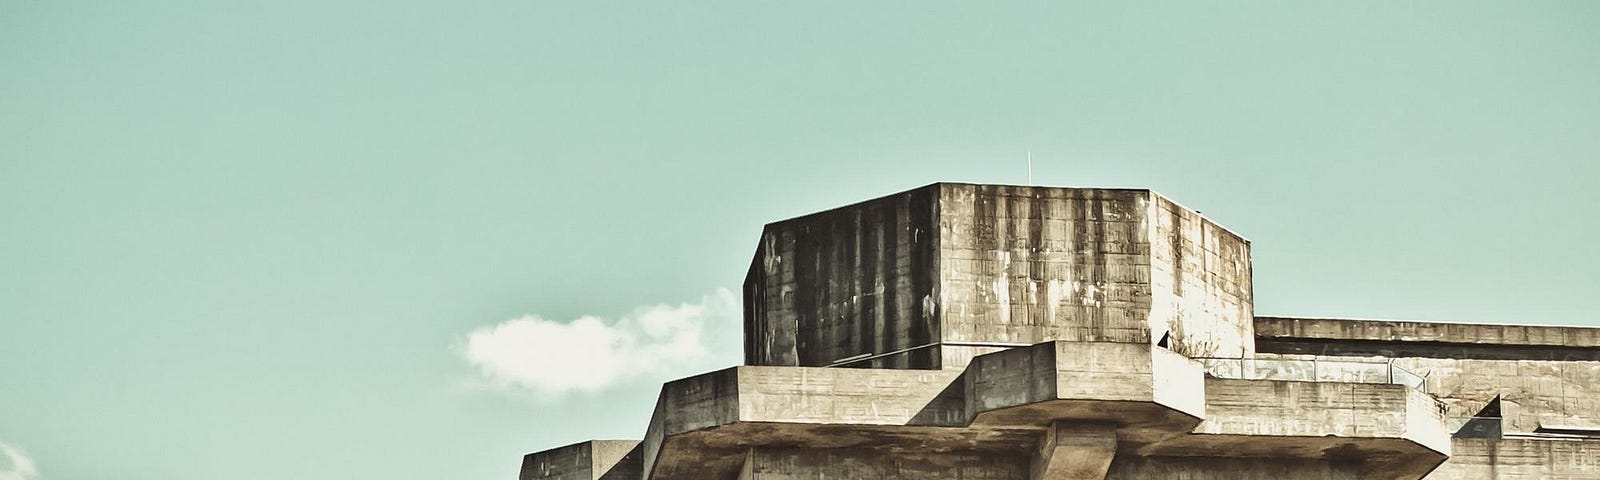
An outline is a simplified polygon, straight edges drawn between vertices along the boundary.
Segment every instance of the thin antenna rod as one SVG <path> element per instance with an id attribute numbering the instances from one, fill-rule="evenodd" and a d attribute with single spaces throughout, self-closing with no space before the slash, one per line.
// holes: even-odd
<path id="1" fill-rule="evenodd" d="M 1033 186 L 1032 173 L 1031 150 L 1030 148 L 1027 153 L 1027 186 Z"/>

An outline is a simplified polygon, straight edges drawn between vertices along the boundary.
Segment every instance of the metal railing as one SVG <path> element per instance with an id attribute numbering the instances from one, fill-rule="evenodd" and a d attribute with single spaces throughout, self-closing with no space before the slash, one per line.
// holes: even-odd
<path id="1" fill-rule="evenodd" d="M 1373 383 L 1404 385 L 1418 391 L 1425 391 L 1426 378 L 1387 362 L 1328 361 L 1324 360 L 1211 358 L 1196 358 L 1202 365 L 1207 374 L 1217 378 L 1322 382 Z"/>

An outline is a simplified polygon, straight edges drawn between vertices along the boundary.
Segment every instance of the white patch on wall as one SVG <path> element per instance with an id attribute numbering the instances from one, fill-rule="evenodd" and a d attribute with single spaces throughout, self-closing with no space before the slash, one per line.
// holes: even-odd
<path id="1" fill-rule="evenodd" d="M 565 322 L 549 320 L 536 315 L 527 315 L 475 330 L 468 334 L 462 354 L 467 362 L 478 368 L 483 380 L 497 388 L 530 392 L 541 398 L 556 398 L 575 392 L 597 392 L 631 379 L 656 381 L 701 372 L 684 370 L 704 365 L 722 343 L 738 343 L 723 338 L 730 331 L 737 333 L 741 311 L 737 298 L 726 288 L 693 302 L 639 307 L 615 321 L 587 315 Z"/>
<path id="2" fill-rule="evenodd" d="M 1011 298 L 1009 284 L 1011 257 L 1009 252 L 996 252 L 997 261 L 1000 265 L 1000 270 L 995 276 L 992 287 L 992 293 L 996 298 L 995 300 L 1000 311 L 998 320 L 1002 323 L 1009 323 L 1013 321 L 1010 316 L 1011 304 Z"/>
<path id="3" fill-rule="evenodd" d="M 19 448 L 0 442 L 0 480 L 34 480 L 39 478 L 36 463 Z"/>

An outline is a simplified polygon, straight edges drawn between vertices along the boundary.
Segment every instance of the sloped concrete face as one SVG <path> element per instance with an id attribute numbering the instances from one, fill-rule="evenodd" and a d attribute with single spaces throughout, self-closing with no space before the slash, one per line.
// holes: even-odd
<path id="1" fill-rule="evenodd" d="M 937 259 L 938 245 L 937 186 L 932 186 L 768 225 L 763 232 L 744 285 L 747 365 L 824 366 L 848 359 L 898 351 L 905 353 L 856 366 L 933 369 L 939 367 L 937 348 L 908 349 L 937 343 Z"/>
<path id="2" fill-rule="evenodd" d="M 1042 435 L 1037 449 L 1031 461 L 1030 480 L 1099 480 L 1105 478 L 1117 450 L 1117 426 L 1113 424 L 1091 424 L 1076 422 L 1053 422 Z"/>
<path id="3" fill-rule="evenodd" d="M 636 480 L 642 477 L 642 454 L 639 440 L 594 440 L 525 456 L 519 475 L 519 480 Z"/>

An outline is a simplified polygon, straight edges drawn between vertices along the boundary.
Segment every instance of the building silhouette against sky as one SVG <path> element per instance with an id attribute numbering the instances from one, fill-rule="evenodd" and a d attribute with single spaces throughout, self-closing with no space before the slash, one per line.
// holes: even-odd
<path id="1" fill-rule="evenodd" d="M 1058 479 L 1600 479 L 1600 328 L 1268 317 L 1253 314 L 1250 241 L 1150 190 L 1033 187 L 942 183 L 767 225 L 760 238 L 744 286 L 745 365 L 666 383 L 642 439 L 585 442 L 525 456 L 520 480 L 775 479 L 908 479 L 991 480 Z"/>

